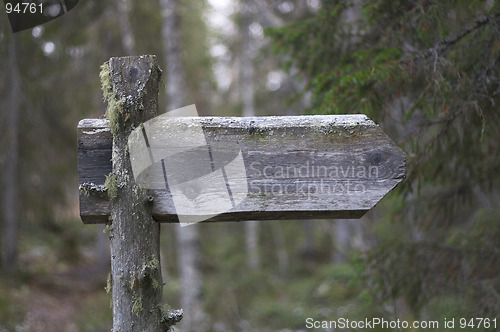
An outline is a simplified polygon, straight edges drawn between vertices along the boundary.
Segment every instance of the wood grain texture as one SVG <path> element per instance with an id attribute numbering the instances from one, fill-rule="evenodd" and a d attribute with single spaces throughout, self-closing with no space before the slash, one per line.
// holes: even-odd
<path id="1" fill-rule="evenodd" d="M 179 130 L 195 123 L 201 124 L 207 144 L 212 150 L 236 156 L 238 151 L 242 152 L 246 171 L 237 182 L 247 184 L 248 196 L 239 205 L 224 213 L 213 217 L 208 221 L 230 221 L 274 219 L 359 218 L 370 209 L 405 177 L 405 156 L 392 140 L 374 123 L 364 115 L 318 115 L 314 116 L 260 117 L 213 117 L 164 119 L 157 128 L 162 128 L 162 140 L 178 139 L 182 134 Z M 91 195 L 86 196 L 81 189 L 80 198 L 81 219 L 86 223 L 105 223 L 109 213 L 107 196 L 98 190 L 104 183 L 105 176 L 111 169 L 111 153 L 112 139 L 106 119 L 85 119 L 78 124 L 78 143 L 79 179 L 81 187 L 98 188 L 86 191 Z M 177 222 L 178 218 L 169 192 L 165 190 L 152 190 L 154 219 L 161 222 Z M 177 159 L 175 154 L 168 162 L 175 165 Z M 178 157 L 178 164 L 182 167 L 182 158 Z M 200 163 L 209 163 L 209 160 L 200 160 Z M 225 166 L 215 164 L 216 168 Z M 230 156 L 223 156 L 226 161 Z"/>

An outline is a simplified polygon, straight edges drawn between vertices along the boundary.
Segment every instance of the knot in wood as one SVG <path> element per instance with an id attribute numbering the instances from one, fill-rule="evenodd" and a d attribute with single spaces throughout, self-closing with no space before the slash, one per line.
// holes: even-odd
<path id="1" fill-rule="evenodd" d="M 371 164 L 376 166 L 380 164 L 383 160 L 383 156 L 381 154 L 377 153 L 370 157 L 370 162 Z"/>
<path id="2" fill-rule="evenodd" d="M 130 83 L 131 83 L 135 82 L 138 76 L 138 72 L 139 72 L 137 68 L 133 66 L 132 66 L 128 68 L 126 72 L 126 80 Z"/>

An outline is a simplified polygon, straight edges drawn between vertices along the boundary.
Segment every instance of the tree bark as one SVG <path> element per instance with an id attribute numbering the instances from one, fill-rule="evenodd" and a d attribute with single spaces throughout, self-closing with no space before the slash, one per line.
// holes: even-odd
<path id="1" fill-rule="evenodd" d="M 252 50 L 252 38 L 250 34 L 250 27 L 252 14 L 248 5 L 241 1 L 242 11 L 242 22 L 241 29 L 242 35 L 241 58 L 240 88 L 243 105 L 243 117 L 250 117 L 255 116 L 255 99 L 254 68 Z M 259 244 L 259 224 L 253 221 L 245 222 L 245 231 L 247 258 L 247 266 L 254 271 L 260 267 L 260 259 L 258 250 Z"/>
<path id="2" fill-rule="evenodd" d="M 130 7 L 131 5 L 130 0 L 117 0 L 117 7 L 119 15 L 118 19 L 120 27 L 122 38 L 122 44 L 125 51 L 127 55 L 133 55 L 135 52 L 135 40 L 130 22 Z"/>
<path id="3" fill-rule="evenodd" d="M 247 264 L 248 268 L 252 270 L 256 270 L 260 268 L 259 243 L 259 225 L 257 221 L 251 220 L 245 222 L 245 234 L 246 242 L 247 260 Z"/>
<path id="4" fill-rule="evenodd" d="M 348 219 L 335 219 L 333 225 L 333 231 L 335 246 L 335 251 L 333 257 L 334 263 L 343 263 L 347 261 L 349 251 L 352 247 L 352 238 L 355 232 L 351 224 Z M 343 19 L 345 23 L 345 33 L 351 36 L 344 40 L 343 52 L 346 53 L 351 46 L 351 45 L 355 44 L 358 38 L 357 35 L 359 28 L 359 21 L 361 17 L 361 6 L 358 0 L 356 0 L 351 3 L 351 7 L 346 10 Z"/>
<path id="5" fill-rule="evenodd" d="M 334 248 L 333 263 L 343 263 L 347 261 L 348 257 L 349 250 L 352 248 L 351 243 L 351 239 L 353 235 L 351 224 L 352 220 L 346 219 L 335 219 L 332 225 L 333 234 L 334 242 Z"/>
<path id="6" fill-rule="evenodd" d="M 272 229 L 271 229 L 276 249 L 277 255 L 279 274 L 282 278 L 286 278 L 289 265 L 289 258 L 284 235 L 280 224 L 277 220 L 271 224 Z"/>
<path id="7" fill-rule="evenodd" d="M 181 305 L 186 314 L 182 323 L 182 329 L 186 331 L 203 331 L 207 329 L 206 324 L 206 317 L 201 304 L 202 290 L 201 292 L 202 278 L 200 269 L 199 234 L 198 225 L 190 225 L 186 227 L 176 227 L 176 231 L 178 247 L 178 260 L 180 276 L 182 283 Z M 165 61 L 167 68 L 166 86 L 167 102 L 167 112 L 186 106 L 187 98 L 187 92 L 186 75 L 181 56 L 182 47 L 179 8 L 180 0 L 161 0 L 162 20 L 162 33 L 164 48 Z"/>
<path id="8" fill-rule="evenodd" d="M 167 331 L 174 320 L 178 320 L 180 315 L 169 311 L 162 301 L 162 290 L 163 284 L 160 266 L 159 245 L 160 225 L 151 218 L 151 207 L 145 190 L 137 186 L 134 180 L 127 146 L 130 133 L 143 122 L 157 115 L 158 88 L 161 72 L 153 55 L 137 57 L 111 58 L 109 62 L 109 78 L 102 72 L 103 81 L 107 81 L 113 91 L 108 91 L 108 116 L 114 128 L 113 133 L 112 172 L 108 177 L 106 187 L 111 199 L 111 225 L 110 229 L 111 251 L 111 278 L 113 313 L 113 332 L 132 331 Z"/>
<path id="9" fill-rule="evenodd" d="M 17 190 L 18 182 L 18 170 L 19 150 L 18 146 L 19 118 L 21 94 L 20 79 L 21 81 L 17 59 L 17 43 L 16 36 L 11 36 L 8 46 L 8 65 L 10 69 L 9 77 L 10 81 L 10 86 L 7 105 L 7 140 L 8 142 L 6 154 L 5 184 L 4 201 L 4 217 L 5 221 L 3 233 L 3 272 L 10 273 L 16 268 L 18 215 L 17 211 L 18 205 L 18 194 Z"/>
<path id="10" fill-rule="evenodd" d="M 96 237 L 95 248 L 97 255 L 97 260 L 96 264 L 97 274 L 100 276 L 105 275 L 109 272 L 110 266 L 110 249 L 109 242 L 105 233 L 105 225 L 99 225 Z"/>

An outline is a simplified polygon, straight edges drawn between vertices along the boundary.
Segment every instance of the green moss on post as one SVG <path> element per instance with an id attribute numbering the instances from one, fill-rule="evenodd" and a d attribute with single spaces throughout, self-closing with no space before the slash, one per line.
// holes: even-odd
<path id="1" fill-rule="evenodd" d="M 105 289 L 106 293 L 111 293 L 112 289 L 112 282 L 111 273 L 108 273 L 107 282 Z"/>
<path id="2" fill-rule="evenodd" d="M 109 61 L 108 61 L 101 65 L 101 71 L 99 75 L 101 83 L 101 89 L 103 93 L 103 99 L 106 101 L 112 98 L 113 96 L 113 89 L 111 81 L 111 74 L 110 70 Z"/>
<path id="3" fill-rule="evenodd" d="M 147 265 L 151 270 L 155 270 L 159 269 L 160 265 L 159 261 L 158 260 L 155 256 L 152 256 L 152 258 L 147 264 Z"/>
<path id="4" fill-rule="evenodd" d="M 160 282 L 159 284 L 158 280 L 153 278 L 152 281 L 152 285 L 154 289 L 158 289 L 160 286 Z"/>
<path id="5" fill-rule="evenodd" d="M 99 75 L 101 82 L 101 88 L 103 92 L 103 98 L 107 103 L 107 108 L 105 114 L 106 118 L 110 121 L 110 127 L 112 135 L 114 136 L 118 133 L 120 126 L 120 115 L 123 114 L 123 109 L 125 102 L 125 98 L 117 98 L 117 95 L 113 93 L 113 86 L 111 78 L 111 73 L 108 61 L 101 66 L 101 71 Z"/>
<path id="6" fill-rule="evenodd" d="M 112 230 L 112 228 L 110 224 L 106 224 L 106 225 L 103 230 L 103 233 L 108 235 L 109 236 Z"/>
<path id="7" fill-rule="evenodd" d="M 137 316 L 141 315 L 140 314 L 143 310 L 142 298 L 140 297 L 134 301 L 134 303 L 132 309 L 132 313 Z"/>
<path id="8" fill-rule="evenodd" d="M 108 195 L 109 198 L 112 199 L 116 198 L 118 194 L 118 179 L 116 175 L 112 172 L 106 176 L 105 182 L 104 186 L 107 191 Z"/>

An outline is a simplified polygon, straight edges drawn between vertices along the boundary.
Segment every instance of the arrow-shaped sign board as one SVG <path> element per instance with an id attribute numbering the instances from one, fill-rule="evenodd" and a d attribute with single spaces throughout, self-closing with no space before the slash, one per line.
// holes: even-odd
<path id="1" fill-rule="evenodd" d="M 133 174 L 138 186 L 149 190 L 153 217 L 159 222 L 230 221 L 282 219 L 359 218 L 370 209 L 405 177 L 405 156 L 393 141 L 372 121 L 364 115 L 317 115 L 311 116 L 256 117 L 160 117 L 149 121 L 135 130 L 129 139 L 129 150 Z M 80 189 L 80 214 L 84 223 L 106 223 L 109 215 L 109 198 L 104 185 L 106 177 L 111 171 L 112 137 L 108 121 L 103 119 L 84 119 L 78 124 L 78 165 Z"/>

